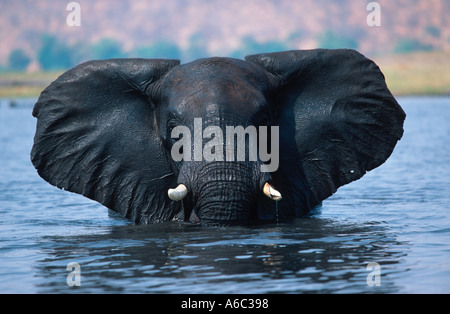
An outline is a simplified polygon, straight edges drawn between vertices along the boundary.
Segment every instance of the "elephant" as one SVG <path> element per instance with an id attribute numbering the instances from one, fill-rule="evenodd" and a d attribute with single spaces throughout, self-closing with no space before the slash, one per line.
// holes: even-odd
<path id="1" fill-rule="evenodd" d="M 374 62 L 355 50 L 347 49 L 310 49 L 254 54 L 241 59 L 222 57 L 205 58 L 182 64 L 179 60 L 131 58 L 87 61 L 65 72 L 41 92 L 32 113 L 38 120 L 30 159 L 41 177 L 58 188 L 84 195 L 138 224 L 148 224 L 172 221 L 185 221 L 210 226 L 246 225 L 272 223 L 277 219 L 286 221 L 305 216 L 336 192 L 339 187 L 359 179 L 367 172 L 383 164 L 392 153 L 398 141 L 402 138 L 405 113 L 387 87 L 383 73 Z M 231 125 L 248 131 L 252 125 L 259 135 L 266 133 L 267 144 L 261 136 L 256 139 L 257 145 L 271 148 L 273 169 L 263 171 L 270 161 L 259 150 L 257 156 L 250 160 L 250 132 L 244 134 L 244 159 L 235 158 L 216 144 L 226 142 L 225 148 L 236 148 L 238 141 L 224 141 L 218 130 L 227 130 Z M 189 134 L 182 133 L 179 129 L 199 133 L 189 142 Z"/>

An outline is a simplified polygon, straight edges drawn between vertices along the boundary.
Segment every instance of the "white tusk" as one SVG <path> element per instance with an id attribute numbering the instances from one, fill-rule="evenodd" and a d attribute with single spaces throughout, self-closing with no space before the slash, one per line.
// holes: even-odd
<path id="1" fill-rule="evenodd" d="M 188 193 L 188 191 L 185 185 L 181 184 L 180 184 L 174 189 L 169 189 L 168 191 L 168 195 L 171 200 L 176 201 L 182 200 Z"/>
<path id="2" fill-rule="evenodd" d="M 268 183 L 265 183 L 264 188 L 263 186 L 263 191 L 265 195 L 273 200 L 278 201 L 282 199 L 282 197 L 279 191 L 278 191 L 274 188 Z"/>

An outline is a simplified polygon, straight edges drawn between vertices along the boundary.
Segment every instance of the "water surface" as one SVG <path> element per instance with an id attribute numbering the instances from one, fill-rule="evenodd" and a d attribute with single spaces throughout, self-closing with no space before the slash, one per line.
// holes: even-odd
<path id="1" fill-rule="evenodd" d="M 292 223 L 252 227 L 206 228 L 184 223 L 166 223 L 157 225 L 137 226 L 116 216 L 100 205 L 81 196 L 59 190 L 40 179 L 29 160 L 36 120 L 30 115 L 34 99 L 19 99 L 12 108 L 6 100 L 0 101 L 0 293 L 303 293 L 450 293 L 450 97 L 404 97 L 398 99 L 407 114 L 404 136 L 387 162 L 361 179 L 341 188 L 310 217 L 296 220 Z M 67 286 L 67 264 L 77 262 L 81 270 L 81 287 Z M 366 280 L 373 270 L 366 266 L 374 262 L 380 266 L 380 286 Z"/>

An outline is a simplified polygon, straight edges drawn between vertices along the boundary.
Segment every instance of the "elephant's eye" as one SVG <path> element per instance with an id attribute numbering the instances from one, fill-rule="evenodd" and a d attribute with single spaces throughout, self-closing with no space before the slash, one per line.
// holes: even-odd
<path id="1" fill-rule="evenodd" d="M 176 126 L 177 127 L 179 124 L 176 118 L 171 118 L 167 120 L 166 127 L 166 131 L 164 135 L 163 133 L 163 137 L 168 146 L 170 147 L 174 144 L 175 140 L 173 139 L 172 138 L 172 132 Z"/>
<path id="2" fill-rule="evenodd" d="M 176 120 L 174 119 L 170 119 L 167 123 L 167 134 L 170 136 L 172 132 L 172 131 L 178 124 Z"/>

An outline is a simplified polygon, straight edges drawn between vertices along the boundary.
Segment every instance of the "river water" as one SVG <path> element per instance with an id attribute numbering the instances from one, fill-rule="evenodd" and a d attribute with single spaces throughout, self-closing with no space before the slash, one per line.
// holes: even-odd
<path id="1" fill-rule="evenodd" d="M 358 181 L 341 188 L 308 218 L 297 219 L 294 223 L 251 227 L 207 228 L 181 223 L 137 226 L 116 216 L 100 205 L 81 196 L 59 190 L 45 182 L 38 176 L 29 159 L 36 122 L 31 113 L 34 99 L 19 99 L 12 108 L 7 100 L 0 101 L 0 293 L 272 293 L 450 293 L 450 97 L 404 97 L 397 99 L 407 114 L 404 136 L 387 162 Z M 69 263 L 77 263 L 78 268 L 67 267 Z"/>

